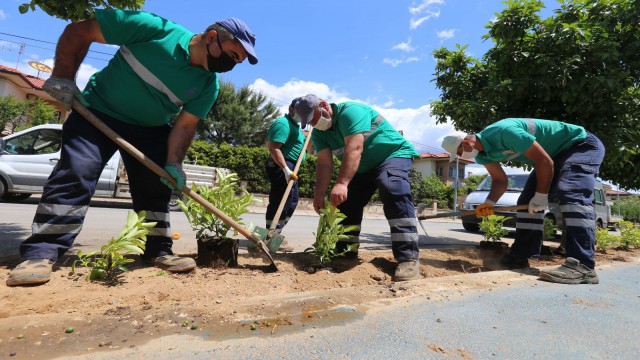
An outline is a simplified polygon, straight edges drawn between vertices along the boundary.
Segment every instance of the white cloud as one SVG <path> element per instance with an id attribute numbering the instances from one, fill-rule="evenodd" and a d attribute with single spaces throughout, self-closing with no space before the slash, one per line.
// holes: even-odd
<path id="1" fill-rule="evenodd" d="M 410 37 L 407 41 L 408 42 L 403 42 L 392 46 L 392 50 L 399 50 L 407 52 L 412 52 L 416 50 L 416 48 L 410 45 L 412 40 Z"/>
<path id="2" fill-rule="evenodd" d="M 418 57 L 402 57 L 404 58 L 392 59 L 387 58 L 383 59 L 383 64 L 388 64 L 395 68 L 396 67 L 402 64 L 420 61 Z"/>
<path id="3" fill-rule="evenodd" d="M 398 130 L 402 130 L 405 136 L 420 153 L 429 152 L 436 153 L 445 152 L 440 148 L 441 141 L 444 136 L 453 132 L 454 128 L 448 124 L 436 124 L 436 120 L 430 114 L 430 105 L 424 105 L 417 108 L 392 108 L 393 102 L 390 98 L 379 99 L 381 103 L 370 103 L 374 99 L 362 100 L 352 98 L 347 94 L 336 90 L 323 83 L 305 81 L 293 78 L 281 86 L 271 84 L 263 79 L 257 79 L 250 87 L 255 91 L 260 91 L 279 105 L 282 112 L 286 112 L 289 104 L 292 99 L 299 96 L 312 93 L 330 102 L 337 103 L 347 101 L 356 101 L 370 105 L 383 116 Z"/>
<path id="4" fill-rule="evenodd" d="M 440 11 L 439 6 L 444 5 L 444 0 L 422 0 L 421 4 L 409 8 L 409 12 L 411 13 L 410 25 L 410 29 L 416 29 L 426 21 L 432 18 L 436 18 L 440 16 Z"/>
<path id="5" fill-rule="evenodd" d="M 2 10 L 0 8 L 0 20 L 5 20 L 7 17 L 6 13 Z"/>
<path id="6" fill-rule="evenodd" d="M 446 40 L 453 38 L 455 34 L 455 30 L 454 29 L 451 29 L 447 30 L 437 31 L 437 37 L 441 39 Z"/>

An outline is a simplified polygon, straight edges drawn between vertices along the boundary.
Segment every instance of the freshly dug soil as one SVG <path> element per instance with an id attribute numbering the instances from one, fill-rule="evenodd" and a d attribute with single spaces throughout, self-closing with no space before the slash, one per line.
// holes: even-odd
<path id="1" fill-rule="evenodd" d="M 66 257 L 55 266 L 52 281 L 42 286 L 8 288 L 5 284 L 10 269 L 19 263 L 18 257 L 0 258 L 0 359 L 48 358 L 139 345 L 153 338 L 172 334 L 202 331 L 222 337 L 251 336 L 250 327 L 271 327 L 273 332 L 285 331 L 322 310 L 341 304 L 372 307 L 381 306 L 390 299 L 425 293 L 427 288 L 420 286 L 431 279 L 394 284 L 391 279 L 396 265 L 390 250 L 362 251 L 358 260 L 339 259 L 321 268 L 312 255 L 305 253 L 277 254 L 274 258 L 280 271 L 267 273 L 268 264 L 259 259 L 250 257 L 241 249 L 238 267 L 222 269 L 200 268 L 186 274 L 171 274 L 135 261 L 116 283 L 86 282 L 87 269 L 80 269 L 80 276 L 69 275 L 74 257 Z M 421 249 L 421 275 L 425 278 L 451 277 L 451 282 L 443 278 L 439 281 L 458 291 L 466 275 L 502 270 L 498 264 L 503 248 L 467 247 L 453 250 Z M 638 257 L 640 251 L 611 250 L 606 254 L 597 254 L 597 265 L 629 261 Z M 533 268 L 521 276 L 535 275 L 535 268 L 563 263 L 564 259 L 556 255 L 547 255 L 530 263 Z M 490 287 L 502 286 L 498 280 L 474 276 L 474 282 L 487 282 Z M 311 275 L 306 269 L 315 266 L 320 269 Z M 196 253 L 179 255 L 195 257 Z"/>

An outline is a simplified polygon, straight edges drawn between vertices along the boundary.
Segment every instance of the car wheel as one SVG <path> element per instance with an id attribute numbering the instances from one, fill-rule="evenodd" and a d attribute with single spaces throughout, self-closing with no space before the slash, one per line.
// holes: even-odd
<path id="1" fill-rule="evenodd" d="M 25 200 L 29 198 L 33 194 L 29 193 L 6 193 L 2 198 L 8 202 L 17 202 Z"/>
<path id="2" fill-rule="evenodd" d="M 179 193 L 173 192 L 169 203 L 169 207 L 170 211 L 180 211 L 181 209 L 178 203 L 178 200 L 183 200 L 183 196 Z"/>
<path id="3" fill-rule="evenodd" d="M 4 199 L 6 194 L 6 186 L 3 179 L 2 181 L 1 177 L 0 180 L 0 199 Z"/>
<path id="4" fill-rule="evenodd" d="M 471 232 L 477 232 L 481 229 L 480 228 L 479 224 L 470 222 L 462 222 L 463 228 L 468 231 Z"/>

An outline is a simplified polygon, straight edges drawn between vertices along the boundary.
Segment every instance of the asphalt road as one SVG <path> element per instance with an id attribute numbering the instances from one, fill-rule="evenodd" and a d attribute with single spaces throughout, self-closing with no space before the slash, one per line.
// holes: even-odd
<path id="1" fill-rule="evenodd" d="M 96 199 L 87 213 L 83 228 L 76 240 L 72 252 L 81 248 L 84 251 L 97 250 L 112 237 L 120 233 L 125 224 L 130 203 L 125 201 L 113 201 Z M 31 223 L 37 207 L 37 199 L 31 199 L 27 202 L 19 203 L 0 203 L 0 233 L 2 237 L 0 244 L 0 255 L 18 254 L 18 244 L 31 234 Z M 480 234 L 469 233 L 463 229 L 459 220 L 443 219 L 423 220 L 428 235 L 419 227 L 419 239 L 421 248 L 438 248 L 476 245 L 482 238 Z M 283 234 L 296 251 L 302 251 L 313 244 L 319 216 L 310 211 L 301 211 L 296 213 L 284 230 Z M 371 249 L 390 248 L 388 222 L 380 216 L 372 216 L 376 218 L 365 218 L 362 225 L 361 242 L 361 249 Z M 180 253 L 197 252 L 195 235 L 183 212 L 171 212 L 172 231 L 181 233 L 181 239 L 174 242 L 174 251 Z M 251 212 L 242 217 L 247 225 L 265 226 L 263 208 L 253 207 Z M 247 242 L 238 235 L 241 240 L 241 250 L 245 247 Z M 506 237 L 505 242 L 511 241 L 512 237 Z"/>

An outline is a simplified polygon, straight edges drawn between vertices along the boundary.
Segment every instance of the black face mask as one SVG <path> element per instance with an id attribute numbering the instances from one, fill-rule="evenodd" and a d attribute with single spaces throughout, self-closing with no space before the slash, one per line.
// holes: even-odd
<path id="1" fill-rule="evenodd" d="M 218 37 L 217 42 L 221 52 L 221 55 L 217 58 L 212 56 L 209 50 L 209 46 L 207 46 L 207 50 L 208 54 L 207 56 L 208 66 L 208 70 L 212 72 L 220 73 L 229 71 L 233 69 L 236 64 L 235 60 L 222 50 L 221 44 Z"/>

